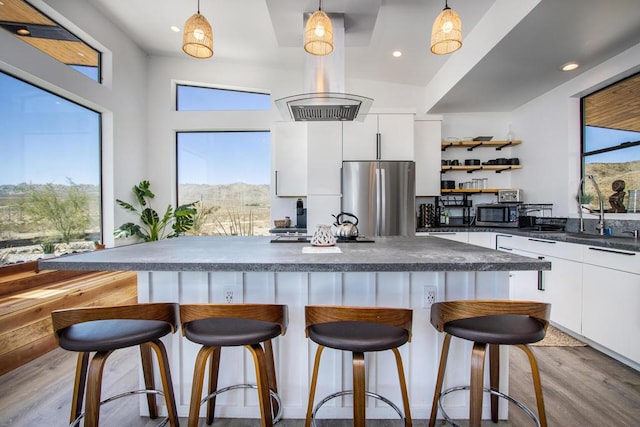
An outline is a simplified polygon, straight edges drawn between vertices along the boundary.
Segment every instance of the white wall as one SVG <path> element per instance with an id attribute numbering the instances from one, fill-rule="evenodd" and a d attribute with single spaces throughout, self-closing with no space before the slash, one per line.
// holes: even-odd
<path id="1" fill-rule="evenodd" d="M 513 112 L 512 119 L 514 132 L 518 138 L 523 140 L 521 152 L 526 161 L 524 168 L 517 174 L 513 175 L 513 186 L 527 189 L 526 197 L 544 200 L 554 203 L 554 216 L 577 216 L 577 206 L 575 200 L 579 184 L 580 174 L 580 97 L 590 93 L 640 70 L 640 43 L 628 50 L 580 75 L 566 83 L 531 101 Z M 621 218 L 627 219 L 640 218 L 640 215 L 624 214 Z M 608 217 L 616 217 L 614 213 Z M 603 189 L 605 196 L 607 189 Z"/>
<path id="2" fill-rule="evenodd" d="M 33 0 L 32 4 L 104 53 L 103 60 L 104 84 L 97 83 L 12 36 L 4 31 L 0 31 L 0 66 L 1 70 L 100 112 L 103 116 L 102 142 L 103 146 L 103 194 L 105 242 L 111 246 L 113 239 L 109 230 L 115 229 L 114 225 L 128 220 L 125 213 L 115 206 L 115 198 L 125 198 L 129 196 L 131 186 L 146 175 L 146 85 L 147 62 L 145 54 L 132 42 L 88 3 L 71 0 Z"/>
<path id="3" fill-rule="evenodd" d="M 205 84 L 218 87 L 254 90 L 271 94 L 271 101 L 303 92 L 304 76 L 302 70 L 295 71 L 270 68 L 255 64 L 241 64 L 224 62 L 216 59 L 201 60 L 185 57 L 173 58 L 153 56 L 149 59 L 148 101 L 149 135 L 150 144 L 148 176 L 157 190 L 158 203 L 174 203 L 176 198 L 175 189 L 175 132 L 179 130 L 239 130 L 244 129 L 271 130 L 275 122 L 283 120 L 273 103 L 271 111 L 241 112 L 175 112 L 174 82 Z M 418 87 L 399 84 L 391 84 L 362 80 L 349 80 L 345 82 L 346 91 L 374 98 L 373 108 L 409 108 L 415 111 L 424 106 L 423 91 Z M 295 205 L 297 198 L 276 197 L 272 194 L 271 206 L 272 218 L 295 217 Z M 272 170 L 276 170 L 273 155 L 275 151 L 272 146 Z M 272 175 L 272 189 L 274 184 Z"/>

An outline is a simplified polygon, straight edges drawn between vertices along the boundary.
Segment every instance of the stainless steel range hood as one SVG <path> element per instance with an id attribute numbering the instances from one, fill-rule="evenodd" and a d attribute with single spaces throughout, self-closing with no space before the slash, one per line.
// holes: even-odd
<path id="1" fill-rule="evenodd" d="M 328 56 L 316 56 L 305 53 L 306 62 L 305 67 L 305 93 L 279 99 L 275 102 L 284 120 L 289 121 L 363 121 L 373 102 L 373 99 L 358 95 L 344 93 L 344 16 L 340 14 L 328 14 L 332 21 L 334 33 L 334 51 Z M 310 14 L 305 14 L 304 19 L 305 24 Z"/>

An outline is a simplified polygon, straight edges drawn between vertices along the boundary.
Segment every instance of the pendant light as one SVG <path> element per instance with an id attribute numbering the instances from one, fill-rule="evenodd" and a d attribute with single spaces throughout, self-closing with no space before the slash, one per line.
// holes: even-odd
<path id="1" fill-rule="evenodd" d="M 445 7 L 436 19 L 433 25 L 431 39 L 431 52 L 435 54 L 442 55 L 451 53 L 459 49 L 462 45 L 462 25 L 461 20 L 458 14 L 448 6 L 448 0 L 445 0 Z"/>
<path id="2" fill-rule="evenodd" d="M 305 51 L 313 55 L 322 56 L 332 53 L 334 48 L 333 43 L 333 27 L 331 21 L 325 12 L 321 8 L 321 0 L 319 0 L 319 11 L 314 12 L 308 20 L 305 27 L 304 47 Z"/>
<path id="3" fill-rule="evenodd" d="M 211 26 L 205 17 L 200 14 L 200 1 L 198 0 L 198 8 L 197 13 L 193 15 L 186 21 L 183 36 L 183 51 L 190 56 L 197 58 L 210 58 L 213 54 L 213 32 Z"/>

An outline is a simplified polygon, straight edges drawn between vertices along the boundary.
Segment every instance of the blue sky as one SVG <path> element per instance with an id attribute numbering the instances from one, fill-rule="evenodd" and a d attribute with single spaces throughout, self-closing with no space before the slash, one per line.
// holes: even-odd
<path id="1" fill-rule="evenodd" d="M 595 127 L 585 127 L 585 140 L 587 141 L 585 151 L 592 151 L 608 147 L 616 146 L 624 142 L 631 142 L 640 140 L 640 133 L 636 132 L 615 130 Z M 588 163 L 598 163 L 602 162 L 613 163 L 617 163 L 640 160 L 640 147 L 634 147 L 628 149 L 620 150 L 589 156 L 584 160 Z"/>

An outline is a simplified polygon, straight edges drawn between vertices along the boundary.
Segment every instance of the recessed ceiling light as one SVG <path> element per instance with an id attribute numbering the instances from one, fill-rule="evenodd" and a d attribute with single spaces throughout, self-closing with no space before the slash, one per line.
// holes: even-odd
<path id="1" fill-rule="evenodd" d="M 17 28 L 16 33 L 19 35 L 23 36 L 27 36 L 31 34 L 29 30 L 25 27 L 23 27 L 18 29 Z"/>
<path id="2" fill-rule="evenodd" d="M 171 26 L 170 29 L 175 32 L 180 32 L 180 28 L 174 25 L 175 26 Z"/>
<path id="3" fill-rule="evenodd" d="M 561 66 L 561 70 L 564 71 L 571 71 L 576 69 L 579 68 L 579 64 L 576 62 L 569 62 Z"/>
<path id="4" fill-rule="evenodd" d="M 393 52 L 392 55 L 397 58 L 402 56 L 402 52 L 397 50 Z"/>

